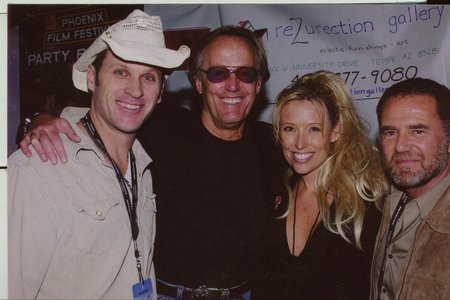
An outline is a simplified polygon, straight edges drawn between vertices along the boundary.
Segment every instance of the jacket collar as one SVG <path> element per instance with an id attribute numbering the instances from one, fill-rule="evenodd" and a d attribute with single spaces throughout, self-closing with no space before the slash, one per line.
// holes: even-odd
<path id="1" fill-rule="evenodd" d="M 426 218 L 425 220 L 430 226 L 434 230 L 445 234 L 450 235 L 450 189 L 449 185 L 450 181 L 450 174 L 440 183 L 435 187 L 439 187 L 443 188 L 443 192 L 440 197 L 438 202 Z"/>

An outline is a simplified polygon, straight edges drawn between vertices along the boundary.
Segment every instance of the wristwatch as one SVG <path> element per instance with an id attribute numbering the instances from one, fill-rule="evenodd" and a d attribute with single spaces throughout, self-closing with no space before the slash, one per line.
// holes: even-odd
<path id="1" fill-rule="evenodd" d="M 34 113 L 26 116 L 23 123 L 23 134 L 24 136 L 29 132 L 32 121 L 34 117 L 35 117 L 42 113 L 40 112 L 36 112 Z"/>

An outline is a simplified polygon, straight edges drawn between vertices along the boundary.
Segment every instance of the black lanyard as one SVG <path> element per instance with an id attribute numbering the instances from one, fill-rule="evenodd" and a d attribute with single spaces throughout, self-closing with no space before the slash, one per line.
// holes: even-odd
<path id="1" fill-rule="evenodd" d="M 408 197 L 407 197 L 406 193 L 403 193 L 395 209 L 391 220 L 386 238 L 386 243 L 385 245 L 383 258 L 380 272 L 378 280 L 378 292 L 377 299 L 380 300 L 380 294 L 383 282 L 383 279 L 386 267 L 386 262 L 388 247 L 392 240 L 396 224 L 400 218 L 408 201 Z M 388 205 L 387 203 L 384 205 Z"/>
<path id="2" fill-rule="evenodd" d="M 138 250 L 137 239 L 139 231 L 137 220 L 137 207 L 138 199 L 137 176 L 135 157 L 131 149 L 129 151 L 131 170 L 131 179 L 132 183 L 130 188 L 129 182 L 121 175 L 120 170 L 116 163 L 110 156 L 99 134 L 94 125 L 90 116 L 90 112 L 89 112 L 80 120 L 92 139 L 96 145 L 110 161 L 112 165 L 119 183 L 123 196 L 128 215 L 129 217 L 132 236 L 135 252 L 138 274 L 139 272 L 139 279 L 142 283 L 143 279 L 141 270 L 140 253 Z M 130 199 L 127 186 L 129 187 L 132 192 L 132 199 Z"/>

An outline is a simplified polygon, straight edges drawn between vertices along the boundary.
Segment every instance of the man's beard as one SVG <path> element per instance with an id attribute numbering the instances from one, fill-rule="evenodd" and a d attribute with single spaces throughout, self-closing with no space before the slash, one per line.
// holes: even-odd
<path id="1" fill-rule="evenodd" d="M 412 188 L 418 187 L 424 185 L 443 172 L 447 165 L 449 157 L 448 148 L 448 142 L 443 141 L 437 153 L 429 163 L 424 165 L 422 169 L 417 170 L 403 169 L 395 171 L 393 167 L 386 160 L 383 155 L 383 163 L 388 176 L 395 186 L 401 189 Z M 416 157 L 410 153 L 403 153 L 401 154 L 395 154 L 391 159 L 392 162 L 397 158 L 407 158 Z"/>

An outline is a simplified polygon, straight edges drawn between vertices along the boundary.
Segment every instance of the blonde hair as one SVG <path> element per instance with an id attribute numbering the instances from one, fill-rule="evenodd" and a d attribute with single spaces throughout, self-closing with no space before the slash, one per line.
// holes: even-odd
<path id="1" fill-rule="evenodd" d="M 361 120 L 358 116 L 350 94 L 343 80 L 336 74 L 326 71 L 319 71 L 314 73 L 306 74 L 283 90 L 277 97 L 277 102 L 273 112 L 273 121 L 275 138 L 279 143 L 280 131 L 280 114 L 285 105 L 291 101 L 310 101 L 323 107 L 325 112 L 324 117 L 324 137 L 329 137 L 331 129 L 338 128 L 338 139 L 331 143 L 328 149 L 329 157 L 320 167 L 315 186 L 318 203 L 322 221 L 324 225 L 328 230 L 341 236 L 348 242 L 354 241 L 357 247 L 361 249 L 361 234 L 366 207 L 365 202 L 375 202 L 376 206 L 380 209 L 382 200 L 388 189 L 388 184 L 384 173 L 382 169 L 378 152 L 367 137 L 365 128 Z M 292 179 L 297 176 L 290 168 L 285 175 L 284 181 L 288 189 L 291 198 L 293 185 Z M 330 214 L 330 207 L 326 198 L 327 194 L 332 194 L 335 207 L 334 221 Z M 286 217 L 290 207 L 286 211 L 281 217 Z"/>

